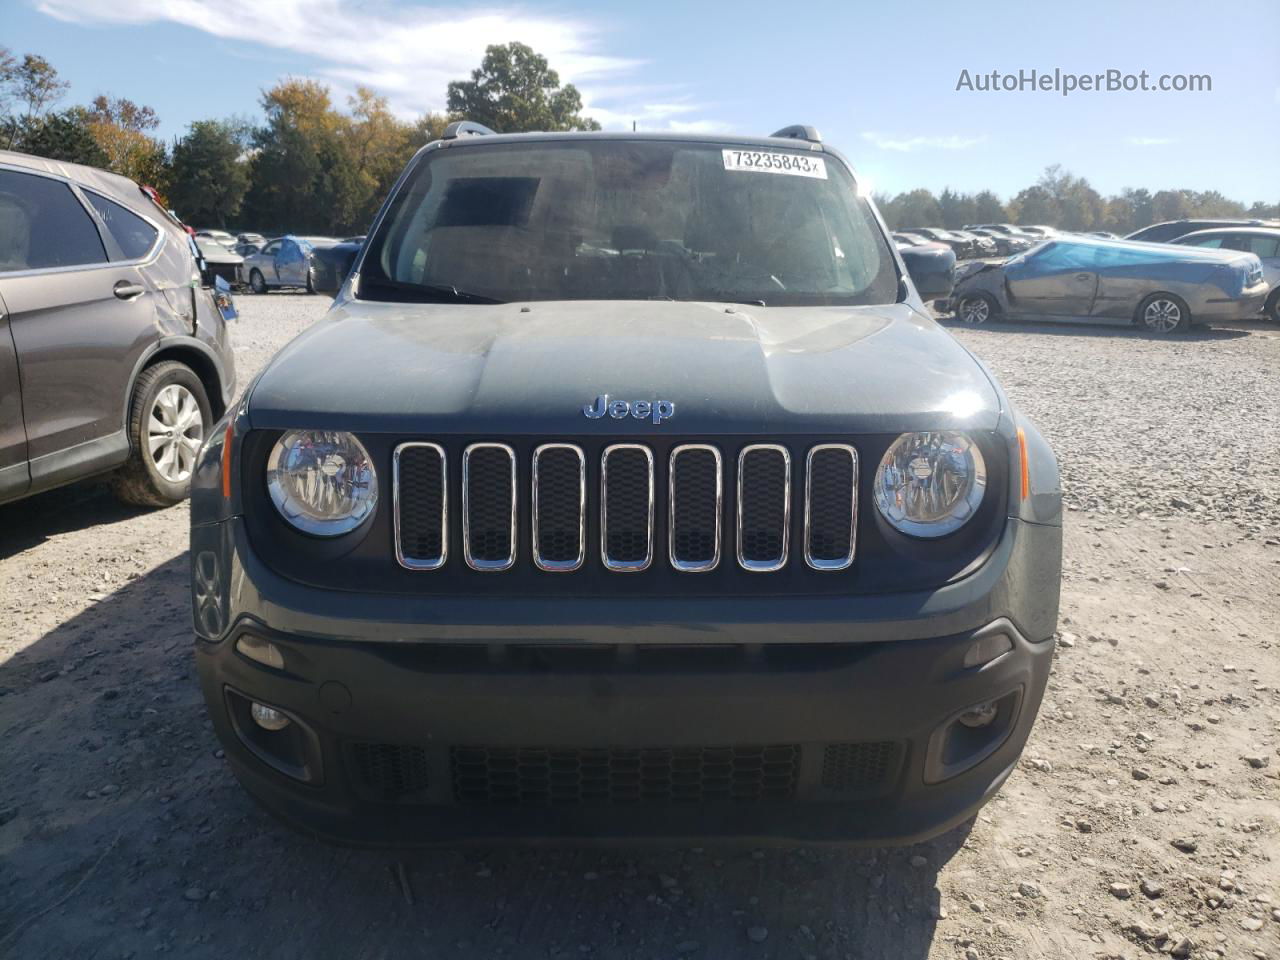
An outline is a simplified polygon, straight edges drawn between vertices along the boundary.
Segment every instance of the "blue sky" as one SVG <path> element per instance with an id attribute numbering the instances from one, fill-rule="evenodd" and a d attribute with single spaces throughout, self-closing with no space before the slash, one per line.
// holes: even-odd
<path id="1" fill-rule="evenodd" d="M 582 90 L 590 112 L 608 126 L 764 133 L 793 122 L 814 123 L 880 193 L 921 186 L 1012 193 L 1033 181 L 1049 163 L 1060 163 L 1107 194 L 1127 186 L 1213 188 L 1242 201 L 1280 201 L 1280 120 L 1280 1 L 1240 0 L 1224 6 L 1189 0 L 1002 5 L 938 2 L 688 3 L 656 0 L 430 6 L 399 0 L 0 0 L 0 41 L 17 53 L 40 52 L 73 84 L 67 105 L 105 92 L 149 104 L 160 113 L 164 137 L 178 136 L 192 119 L 237 114 L 257 120 L 259 92 L 285 76 L 311 76 L 331 84 L 339 99 L 361 82 L 385 94 L 405 116 L 443 107 L 445 84 L 477 66 L 486 43 L 527 41 Z M 1209 74 L 1211 92 L 986 93 L 955 90 L 962 69 L 972 74 L 1056 69 L 1076 73 Z"/>

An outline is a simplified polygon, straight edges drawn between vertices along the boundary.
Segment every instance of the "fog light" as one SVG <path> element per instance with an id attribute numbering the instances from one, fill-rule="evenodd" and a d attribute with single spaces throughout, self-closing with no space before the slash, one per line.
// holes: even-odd
<path id="1" fill-rule="evenodd" d="M 996 718 L 998 711 L 997 705 L 994 701 L 981 704 L 970 709 L 958 718 L 959 723 L 970 728 L 981 728 L 990 725 Z"/>
<path id="2" fill-rule="evenodd" d="M 254 701 L 251 707 L 251 716 L 257 725 L 268 731 L 280 731 L 289 725 L 290 721 L 286 715 L 276 709 Z"/>
<path id="3" fill-rule="evenodd" d="M 246 657 L 257 662 L 276 669 L 284 669 L 284 661 L 281 651 L 267 640 L 253 635 L 244 635 L 237 640 L 236 647 L 237 651 Z"/>

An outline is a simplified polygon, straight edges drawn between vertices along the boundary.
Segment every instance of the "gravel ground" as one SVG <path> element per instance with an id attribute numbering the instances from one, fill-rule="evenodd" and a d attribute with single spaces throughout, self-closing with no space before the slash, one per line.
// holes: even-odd
<path id="1" fill-rule="evenodd" d="M 86 482 L 0 510 L 0 957 L 488 957 L 667 958 L 1133 958 L 1156 952 L 1180 958 L 1280 958 L 1280 431 L 1280 338 L 1272 327 L 1243 325 L 1182 340 L 1149 340 L 1128 332 L 1027 327 L 956 330 L 1049 436 L 1062 462 L 1069 501 L 1061 636 L 1053 678 L 1021 768 L 974 822 L 928 844 L 893 850 L 702 848 L 490 848 L 374 853 L 329 847 L 298 837 L 263 814 L 232 781 L 204 715 L 190 655 L 185 506 L 150 513 L 117 507 L 99 484 Z M 242 381 L 325 308 L 319 297 L 243 297 L 235 337 Z"/>

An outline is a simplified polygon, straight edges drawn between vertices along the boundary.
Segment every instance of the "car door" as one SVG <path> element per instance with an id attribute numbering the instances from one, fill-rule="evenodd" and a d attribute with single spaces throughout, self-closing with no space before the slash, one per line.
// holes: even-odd
<path id="1" fill-rule="evenodd" d="M 0 165 L 0 195 L 22 207 L 21 236 L 9 238 L 13 248 L 0 267 L 0 287 L 19 370 L 31 489 L 39 489 L 116 465 L 128 456 L 124 406 L 135 364 L 156 335 L 152 288 L 135 263 L 129 263 L 78 187 L 61 177 Z"/>
<path id="2" fill-rule="evenodd" d="M 20 496 L 27 490 L 30 480 L 24 419 L 22 412 L 20 383 L 16 351 L 4 303 L 0 298 L 0 503 Z M 0 193 L 0 262 L 4 260 L 6 240 L 11 238 L 12 207 Z"/>
<path id="3" fill-rule="evenodd" d="M 1011 313 L 1029 316 L 1050 316 L 1064 318 L 1089 317 L 1099 282 L 1094 268 L 1095 247 L 1056 240 L 1013 260 L 1005 266 L 1006 291 Z"/>
<path id="4" fill-rule="evenodd" d="M 307 264 L 308 260 L 306 251 L 301 243 L 291 238 L 285 238 L 275 257 L 275 263 L 278 280 L 282 285 L 305 285 Z"/>
<path id="5" fill-rule="evenodd" d="M 269 285 L 278 285 L 279 281 L 276 270 L 276 257 L 280 250 L 283 240 L 275 239 L 264 245 L 251 259 L 252 265 L 256 267 Z M 246 262 L 246 270 L 251 263 Z"/>

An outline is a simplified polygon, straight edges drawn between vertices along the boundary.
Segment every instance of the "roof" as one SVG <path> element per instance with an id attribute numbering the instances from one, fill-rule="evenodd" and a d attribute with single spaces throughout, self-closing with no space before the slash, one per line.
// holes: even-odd
<path id="1" fill-rule="evenodd" d="M 83 186 L 97 191 L 140 212 L 154 220 L 158 220 L 157 209 L 141 190 L 138 184 L 126 177 L 104 170 L 84 165 L 49 159 L 19 152 L 0 150 L 0 164 L 63 177 Z"/>
<path id="2" fill-rule="evenodd" d="M 1270 238 L 1280 237 L 1280 226 L 1275 227 L 1257 226 L 1233 226 L 1229 227 L 1218 227 L 1195 231 L 1184 235 L 1172 242 L 1181 242 L 1193 237 L 1207 237 L 1233 235 L 1260 236 Z"/>
<path id="3" fill-rule="evenodd" d="M 567 141 L 637 141 L 764 146 L 775 148 L 832 152 L 821 143 L 791 137 L 749 136 L 726 134 L 662 132 L 563 131 L 559 132 L 532 132 L 528 133 L 471 135 L 436 142 L 448 148 L 509 143 Z"/>

